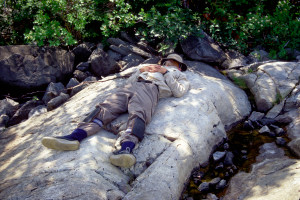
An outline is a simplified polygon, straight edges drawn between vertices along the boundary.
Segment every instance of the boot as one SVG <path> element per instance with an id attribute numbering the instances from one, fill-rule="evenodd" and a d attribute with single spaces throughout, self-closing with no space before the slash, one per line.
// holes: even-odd
<path id="1" fill-rule="evenodd" d="M 78 150 L 80 144 L 78 140 L 68 139 L 63 136 L 61 137 L 44 137 L 42 140 L 42 144 L 46 147 L 51 149 L 64 151 L 73 150 Z"/>

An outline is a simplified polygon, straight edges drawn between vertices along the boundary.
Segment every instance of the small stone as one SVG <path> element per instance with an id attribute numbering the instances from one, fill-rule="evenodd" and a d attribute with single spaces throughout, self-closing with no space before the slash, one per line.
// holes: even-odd
<path id="1" fill-rule="evenodd" d="M 247 154 L 249 152 L 246 150 L 241 150 L 242 155 L 243 154 Z"/>
<path id="2" fill-rule="evenodd" d="M 91 65 L 87 62 L 83 62 L 79 63 L 76 67 L 76 69 L 81 71 L 84 72 L 88 70 L 90 66 Z"/>
<path id="3" fill-rule="evenodd" d="M 271 132 L 268 133 L 268 136 L 272 137 L 276 137 L 276 134 L 275 133 L 271 131 Z"/>
<path id="4" fill-rule="evenodd" d="M 277 136 L 281 136 L 285 134 L 285 131 L 281 128 L 277 128 L 276 130 L 275 128 L 275 133 Z"/>
<path id="5" fill-rule="evenodd" d="M 265 114 L 260 112 L 253 111 L 248 119 L 248 120 L 255 121 L 259 120 L 263 118 Z"/>
<path id="6" fill-rule="evenodd" d="M 66 86 L 67 89 L 69 89 L 79 84 L 80 82 L 75 78 L 71 78 Z"/>
<path id="7" fill-rule="evenodd" d="M 5 114 L 2 114 L 0 117 L 0 127 L 5 127 L 7 123 L 9 120 L 9 116 Z"/>
<path id="8" fill-rule="evenodd" d="M 220 161 L 220 160 L 225 156 L 226 152 L 216 151 L 213 155 L 213 160 L 216 162 Z"/>
<path id="9" fill-rule="evenodd" d="M 199 191 L 202 192 L 208 192 L 209 190 L 209 183 L 208 182 L 204 182 L 200 184 L 198 188 Z"/>
<path id="10" fill-rule="evenodd" d="M 229 148 L 229 144 L 227 143 L 226 142 L 223 146 L 224 150 L 228 150 Z"/>
<path id="11" fill-rule="evenodd" d="M 216 166 L 215 170 L 222 170 L 224 168 L 224 164 L 221 162 Z"/>
<path id="12" fill-rule="evenodd" d="M 244 122 L 243 128 L 246 130 L 253 130 L 254 128 L 254 127 L 251 121 L 249 120 L 248 120 Z"/>
<path id="13" fill-rule="evenodd" d="M 87 78 L 87 74 L 79 70 L 75 70 L 73 74 L 74 75 L 74 79 L 75 78 L 81 82 L 82 81 L 86 78 Z"/>
<path id="14" fill-rule="evenodd" d="M 69 95 L 67 94 L 61 93 L 60 95 L 50 100 L 47 104 L 47 109 L 48 111 L 52 110 L 56 108 L 65 102 L 69 99 Z"/>
<path id="15" fill-rule="evenodd" d="M 234 165 L 232 165 L 232 168 L 235 172 L 237 169 L 238 168 Z"/>
<path id="16" fill-rule="evenodd" d="M 300 138 L 296 138 L 298 139 L 295 139 L 288 143 L 288 146 L 291 151 L 299 158 L 300 158 Z"/>
<path id="17" fill-rule="evenodd" d="M 266 133 L 270 133 L 270 130 L 268 126 L 263 126 L 259 131 L 259 133 L 263 134 Z"/>
<path id="18" fill-rule="evenodd" d="M 216 189 L 219 190 L 224 189 L 225 188 L 227 183 L 226 180 L 223 179 L 216 185 Z"/>
<path id="19" fill-rule="evenodd" d="M 217 185 L 221 180 L 221 178 L 219 177 L 215 177 L 217 178 L 212 179 L 209 183 L 211 187 L 213 187 Z"/>
<path id="20" fill-rule="evenodd" d="M 247 155 L 244 155 L 240 158 L 243 160 L 247 160 L 248 159 Z"/>
<path id="21" fill-rule="evenodd" d="M 225 176 L 227 179 L 230 175 L 229 172 L 225 172 Z"/>
<path id="22" fill-rule="evenodd" d="M 229 166 L 233 165 L 233 161 L 234 155 L 232 152 L 227 152 L 224 160 L 224 164 L 225 166 Z"/>
<path id="23" fill-rule="evenodd" d="M 219 198 L 214 194 L 210 193 L 208 194 L 207 194 L 206 198 L 209 200 L 219 200 Z"/>
<path id="24" fill-rule="evenodd" d="M 284 138 L 280 137 L 276 137 L 276 139 L 275 143 L 280 146 L 285 146 L 286 144 L 286 142 Z"/>
<path id="25" fill-rule="evenodd" d="M 258 120 L 259 123 L 263 125 L 263 126 L 272 124 L 276 122 L 276 120 L 274 119 L 264 118 L 260 120 Z"/>
<path id="26" fill-rule="evenodd" d="M 252 123 L 254 127 L 258 129 L 263 127 L 265 125 L 262 124 L 258 121 L 253 121 Z"/>

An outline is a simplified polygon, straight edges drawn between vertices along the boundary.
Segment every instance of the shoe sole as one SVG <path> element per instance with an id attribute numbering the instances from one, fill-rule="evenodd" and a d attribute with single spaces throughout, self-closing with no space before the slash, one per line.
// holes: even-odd
<path id="1" fill-rule="evenodd" d="M 69 151 L 73 151 L 79 149 L 79 143 L 76 139 L 76 141 L 71 141 L 63 139 L 56 138 L 50 137 L 45 137 L 42 139 L 42 143 L 45 147 L 56 150 Z"/>
<path id="2" fill-rule="evenodd" d="M 111 164 L 115 165 L 116 166 L 121 167 L 128 168 L 134 165 L 136 161 L 136 158 L 131 154 L 120 154 L 118 155 L 114 155 L 110 156 L 110 160 Z"/>

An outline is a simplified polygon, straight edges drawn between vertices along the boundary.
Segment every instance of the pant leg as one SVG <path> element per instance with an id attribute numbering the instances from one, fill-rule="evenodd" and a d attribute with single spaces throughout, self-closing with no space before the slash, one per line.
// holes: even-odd
<path id="1" fill-rule="evenodd" d="M 153 84 L 149 83 L 137 82 L 134 86 L 135 91 L 134 94 L 129 101 L 128 108 L 129 117 L 127 127 L 128 130 L 131 130 L 131 132 L 128 132 L 121 136 L 120 143 L 127 141 L 131 141 L 135 143 L 142 140 L 144 136 L 145 124 L 151 123 L 150 122 L 158 102 L 159 94 L 157 86 Z M 141 119 L 144 123 L 143 125 Z"/>
<path id="2" fill-rule="evenodd" d="M 104 102 L 103 102 L 98 105 L 96 105 L 100 107 L 99 113 L 94 116 L 99 119 L 103 122 L 104 126 L 108 124 L 115 119 L 121 114 L 127 112 L 128 108 L 128 103 L 130 99 L 133 96 L 134 92 L 133 87 L 130 83 L 123 88 L 120 89 L 115 93 L 107 97 Z M 83 122 L 78 125 L 78 128 L 85 130 L 87 132 L 88 136 L 92 135 L 96 133 L 101 129 L 98 124 L 91 122 Z"/>

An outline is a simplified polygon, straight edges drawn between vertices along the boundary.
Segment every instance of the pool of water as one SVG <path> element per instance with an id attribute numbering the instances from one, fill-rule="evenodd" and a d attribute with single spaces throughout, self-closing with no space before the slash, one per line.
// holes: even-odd
<path id="1" fill-rule="evenodd" d="M 267 135 L 261 134 L 257 130 L 253 130 L 249 131 L 244 130 L 242 125 L 239 125 L 227 133 L 228 137 L 229 150 L 228 148 L 227 151 L 231 151 L 234 155 L 233 163 L 236 167 L 229 169 L 227 166 L 220 170 L 216 170 L 216 163 L 215 165 L 211 159 L 210 163 L 207 166 L 198 168 L 193 171 L 188 184 L 181 198 L 183 200 L 189 197 L 193 197 L 194 200 L 200 200 L 206 198 L 206 193 L 202 193 L 197 189 L 201 182 L 207 182 L 211 180 L 216 177 L 219 177 L 226 180 L 228 183 L 233 175 L 241 171 L 249 172 L 252 164 L 256 162 L 256 158 L 259 154 L 259 147 L 264 144 L 273 142 L 277 139 L 275 137 L 271 137 Z M 214 194 L 219 197 L 223 197 L 226 192 L 227 187 L 219 191 L 215 191 L 209 192 Z M 286 156 L 291 158 L 295 158 L 286 147 L 280 147 L 284 149 Z M 215 151 L 224 151 L 223 144 Z M 285 134 L 283 137 L 288 144 L 289 140 Z M 228 171 L 231 171 L 230 175 L 229 176 Z"/>

